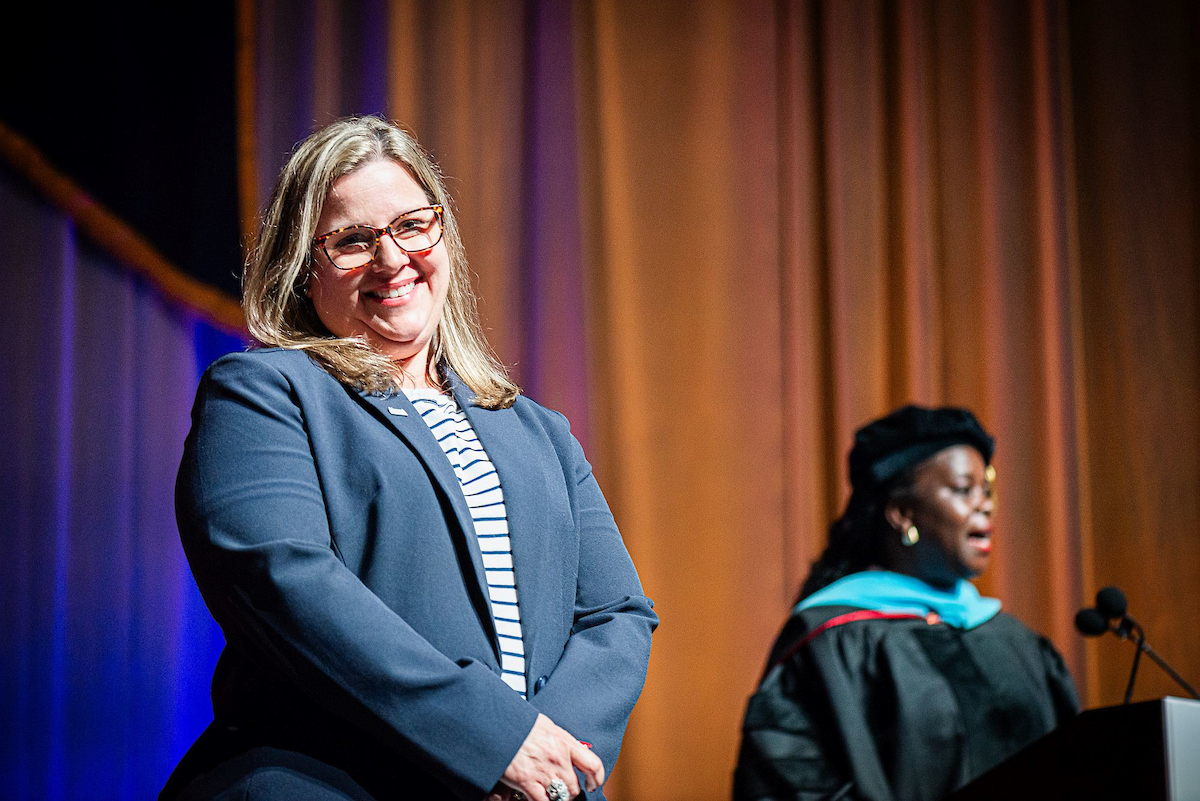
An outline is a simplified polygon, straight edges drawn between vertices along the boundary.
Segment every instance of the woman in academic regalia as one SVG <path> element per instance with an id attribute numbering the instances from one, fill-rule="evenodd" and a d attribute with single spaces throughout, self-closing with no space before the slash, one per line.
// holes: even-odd
<path id="1" fill-rule="evenodd" d="M 993 544 L 993 440 L 967 410 L 906 406 L 858 430 L 849 460 L 852 495 L 844 513 L 831 527 L 828 545 L 804 583 L 799 601 L 772 650 L 764 677 L 747 708 L 734 788 L 736 801 L 763 799 L 909 801 L 939 799 L 1004 760 L 1079 711 L 1073 683 L 1053 645 L 1001 611 L 999 600 L 982 597 L 969 581 L 987 569 Z"/>

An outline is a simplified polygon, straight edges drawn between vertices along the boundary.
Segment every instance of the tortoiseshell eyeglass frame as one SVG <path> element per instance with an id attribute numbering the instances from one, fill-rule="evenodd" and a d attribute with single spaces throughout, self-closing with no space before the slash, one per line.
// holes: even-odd
<path id="1" fill-rule="evenodd" d="M 376 252 L 380 241 L 385 233 L 391 235 L 393 240 L 400 249 L 407 253 L 416 253 L 430 250 L 440 242 L 444 233 L 444 207 L 440 203 L 427 206 L 414 208 L 399 215 L 385 227 L 379 228 L 363 224 L 352 225 L 337 229 L 315 237 L 312 243 L 314 247 L 320 247 L 327 259 L 336 269 L 346 271 L 362 269 L 371 265 L 375 260 L 374 255 L 369 261 L 355 267 L 343 267 L 338 265 L 324 245 L 331 237 L 352 229 L 370 231 L 374 234 Z M 429 245 L 411 250 L 405 247 L 395 233 L 393 226 L 402 219 L 417 212 L 433 209 L 436 215 L 439 228 L 438 235 Z"/>

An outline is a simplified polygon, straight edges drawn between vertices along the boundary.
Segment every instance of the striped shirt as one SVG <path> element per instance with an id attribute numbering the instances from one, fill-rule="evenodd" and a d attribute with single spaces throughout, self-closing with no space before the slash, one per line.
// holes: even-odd
<path id="1" fill-rule="evenodd" d="M 501 655 L 502 679 L 522 696 L 526 697 L 524 646 L 506 508 L 498 475 L 465 414 L 453 398 L 431 390 L 409 390 L 404 392 L 434 435 L 453 468 L 470 511 L 483 560 L 492 612 L 499 640 Z"/>

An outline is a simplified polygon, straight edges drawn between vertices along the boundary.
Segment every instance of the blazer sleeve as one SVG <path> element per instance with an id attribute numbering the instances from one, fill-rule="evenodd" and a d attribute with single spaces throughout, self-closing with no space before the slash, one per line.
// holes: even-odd
<path id="1" fill-rule="evenodd" d="M 651 634 L 659 622 L 651 600 L 644 595 L 639 578 L 609 509 L 578 441 L 571 435 L 565 418 L 554 412 L 555 421 L 562 427 L 554 436 L 568 482 L 572 486 L 579 541 L 579 557 L 573 623 L 563 654 L 541 690 L 530 697 L 531 704 L 578 738 L 589 743 L 609 771 L 615 763 L 629 715 L 643 687 L 649 657 Z"/>
<path id="2" fill-rule="evenodd" d="M 217 362 L 202 379 L 176 488 L 177 518 L 185 550 L 202 594 L 230 643 L 268 670 L 278 673 L 332 713 L 390 737 L 389 745 L 426 767 L 462 798 L 482 798 L 500 777 L 535 722 L 537 711 L 509 689 L 489 667 L 473 660 L 452 661 L 437 650 L 367 588 L 340 559 L 332 540 L 303 416 L 288 378 L 264 360 L 241 355 Z"/>

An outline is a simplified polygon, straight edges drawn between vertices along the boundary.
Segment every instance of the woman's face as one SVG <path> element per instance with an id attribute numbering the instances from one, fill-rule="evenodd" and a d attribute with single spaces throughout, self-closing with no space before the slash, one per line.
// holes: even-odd
<path id="1" fill-rule="evenodd" d="M 392 236 L 384 234 L 379 240 L 373 263 L 350 271 L 336 268 L 319 246 L 315 248 L 313 275 L 307 288 L 320 320 L 335 336 L 364 336 L 371 345 L 397 360 L 409 375 L 423 377 L 427 370 L 428 346 L 440 320 L 449 282 L 449 258 L 444 240 L 425 252 L 407 253 L 398 246 Z M 383 228 L 408 211 L 431 205 L 424 191 L 403 166 L 391 160 L 375 160 L 336 180 L 322 207 L 316 231 L 320 234 L 354 225 Z"/>
<path id="2" fill-rule="evenodd" d="M 892 553 L 906 563 L 904 571 L 935 585 L 948 585 L 959 579 L 970 579 L 980 574 L 988 567 L 992 545 L 992 489 L 985 473 L 986 465 L 980 452 L 967 444 L 945 448 L 916 467 L 911 495 L 889 507 L 889 520 L 901 533 L 911 524 L 918 528 L 919 542 L 911 547 L 901 546 Z"/>

